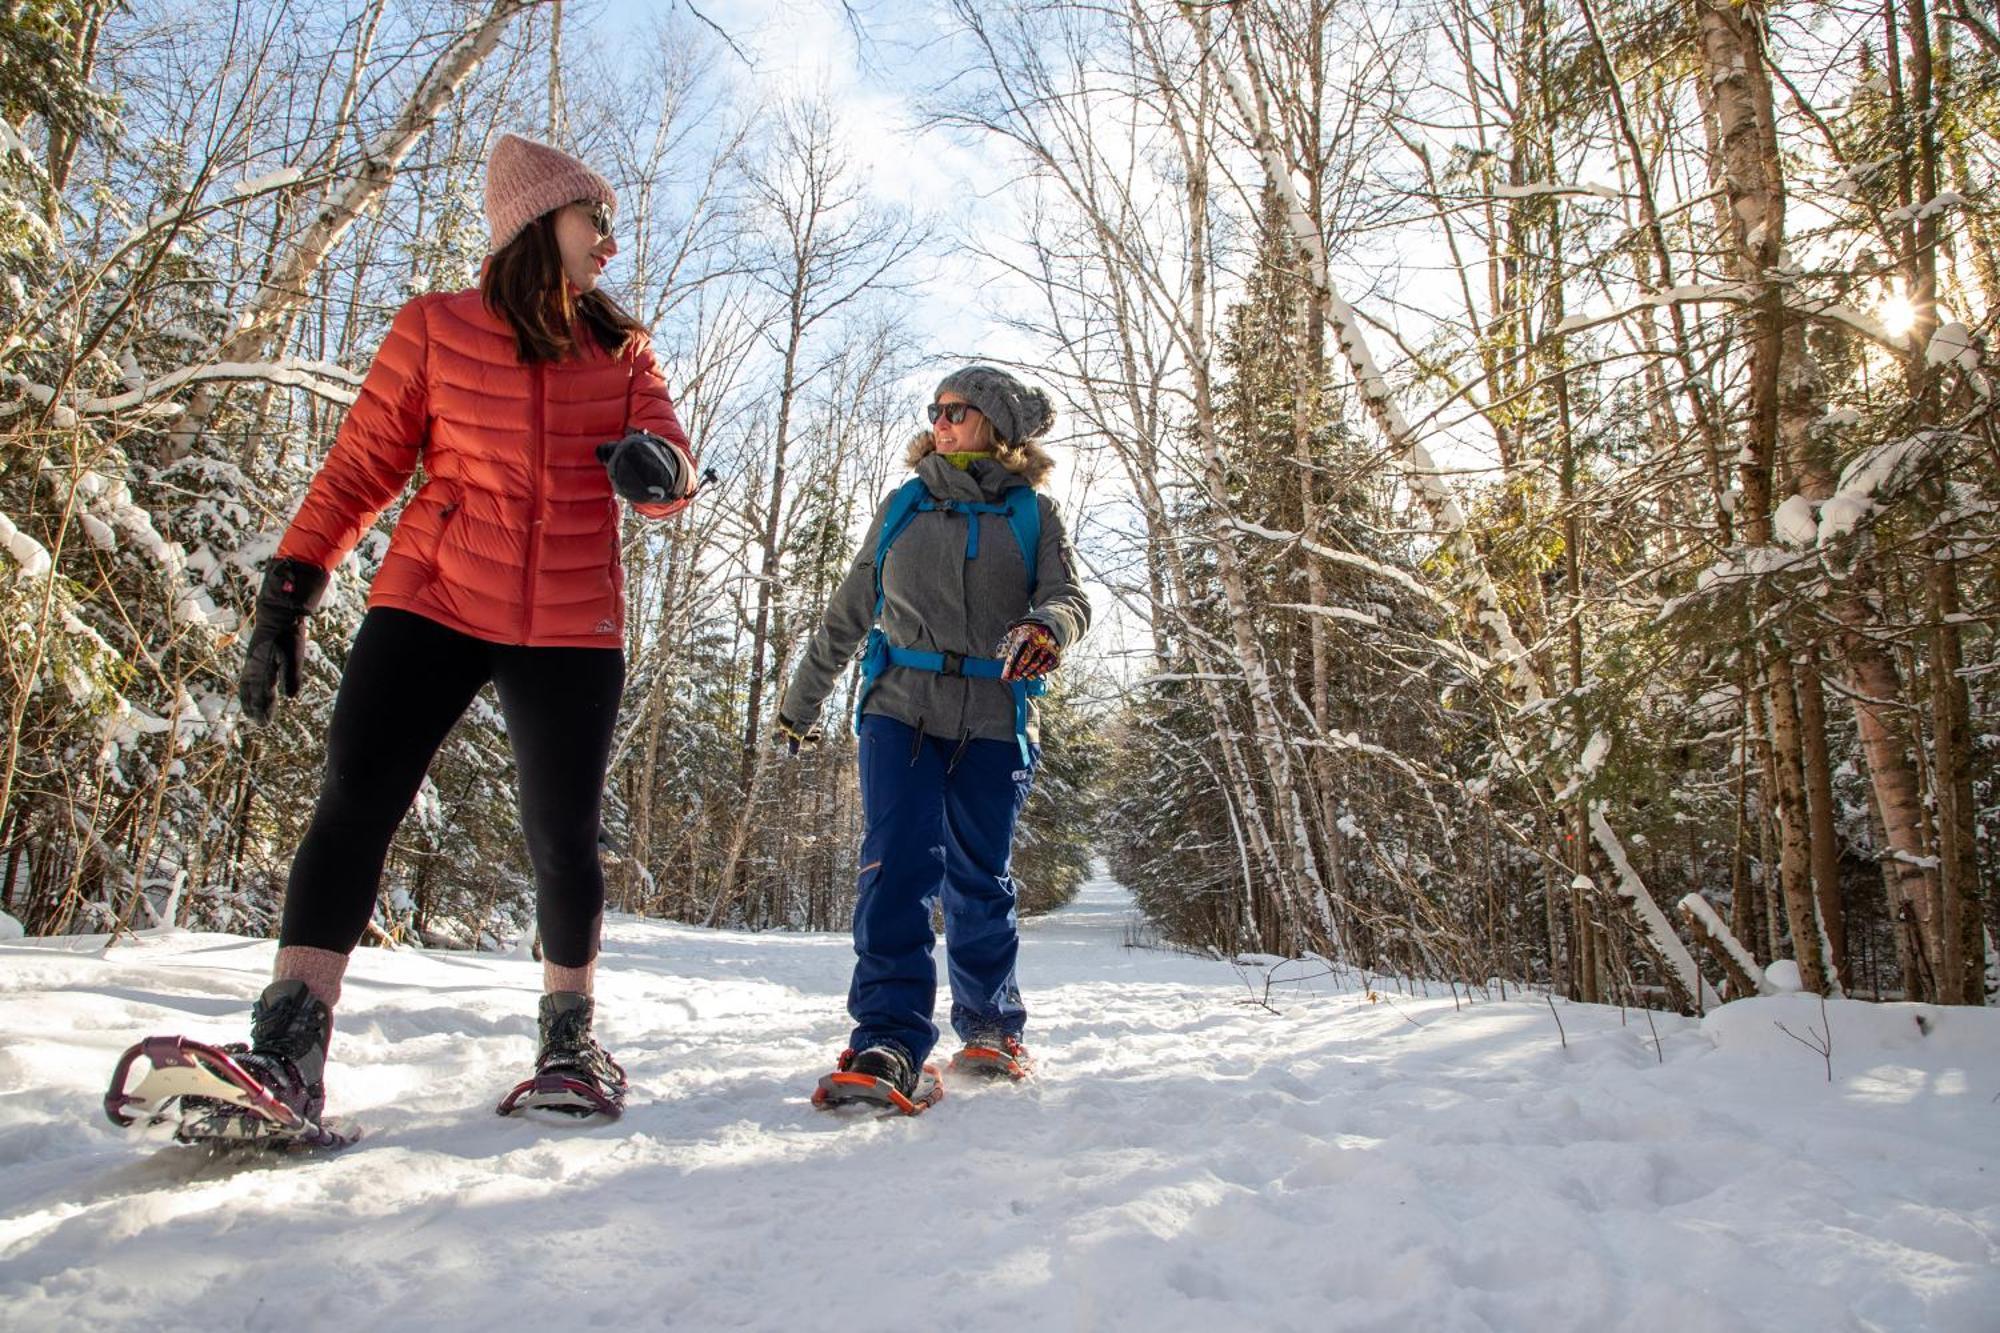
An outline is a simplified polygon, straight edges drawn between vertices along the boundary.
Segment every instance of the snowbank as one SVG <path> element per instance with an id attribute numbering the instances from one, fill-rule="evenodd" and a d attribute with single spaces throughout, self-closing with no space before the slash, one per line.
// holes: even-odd
<path id="1" fill-rule="evenodd" d="M 1799 993 L 1741 999 L 1709 1012 L 1701 1029 L 1721 1052 L 1760 1061 L 1793 1062 L 1803 1058 L 1818 1066 L 1823 1058 L 1804 1044 L 1831 1035 L 1836 1073 L 1895 1066 L 1906 1071 L 1971 1087 L 1974 1082 L 2000 1080 L 2000 1011 L 1980 1008 L 1836 1000 L 1821 1001 L 1816 995 Z"/>

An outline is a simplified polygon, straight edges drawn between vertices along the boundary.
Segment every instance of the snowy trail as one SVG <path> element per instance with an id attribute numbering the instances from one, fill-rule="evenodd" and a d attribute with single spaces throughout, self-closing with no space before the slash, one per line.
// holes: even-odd
<path id="1" fill-rule="evenodd" d="M 177 933 L 98 954 L 96 940 L 0 945 L 0 1324 L 9 1329 L 569 1326 L 800 1329 L 929 1325 L 968 1330 L 1952 1329 L 1993 1331 L 2000 1317 L 2000 1014 L 1835 1004 L 1833 1069 L 1773 1027 L 1818 1025 L 1818 1005 L 1790 996 L 1727 1006 L 1704 1023 L 1656 1015 L 1663 1063 L 1642 1015 L 1561 1005 L 1567 1049 L 1545 1004 L 1370 995 L 1321 983 L 1281 987 L 1274 1012 L 1247 1003 L 1244 976 L 1227 964 L 1122 945 L 1132 911 L 1122 888 L 1100 878 L 1069 909 L 1026 927 L 1022 969 L 1043 1078 L 1025 1087 L 965 1087 L 918 1120 L 839 1121 L 811 1110 L 805 1095 L 844 1039 L 845 936 L 716 933 L 623 918 L 608 924 L 599 1027 L 633 1077 L 633 1104 L 621 1123 L 589 1128 L 498 1120 L 490 1106 L 530 1057 L 538 967 L 493 956 L 363 950 L 348 980 L 329 1078 L 335 1112 L 362 1120 L 369 1137 L 344 1155 L 230 1166 L 109 1128 L 97 1105 L 116 1052 L 149 1031 L 236 1040 L 272 957 L 270 942 Z"/>

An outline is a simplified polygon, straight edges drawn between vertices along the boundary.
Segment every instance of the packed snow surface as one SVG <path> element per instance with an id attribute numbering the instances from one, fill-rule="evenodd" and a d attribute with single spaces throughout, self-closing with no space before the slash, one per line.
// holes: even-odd
<path id="1" fill-rule="evenodd" d="M 333 1109 L 364 1124 L 365 1139 L 343 1154 L 221 1160 L 106 1124 L 98 1105 L 117 1052 L 148 1032 L 235 1040 L 272 960 L 271 942 L 171 933 L 102 951 L 100 939 L 0 943 L 0 1320 L 8 1329 L 543 1328 L 1090 1330 L 1994 1330 L 2000 1288 L 2000 1015 L 1979 1011 L 1780 996 L 1736 1002 L 1697 1020 L 1518 997 L 1465 1000 L 1263 959 L 1253 967 L 1123 946 L 1134 913 L 1123 889 L 1100 877 L 1070 909 L 1027 925 L 1021 964 L 1042 1076 L 1025 1086 L 949 1085 L 946 1100 L 921 1119 L 845 1119 L 811 1110 L 806 1095 L 844 1042 L 848 939 L 835 935 L 717 933 L 615 917 L 608 926 L 598 1027 L 633 1076 L 632 1104 L 622 1122 L 586 1126 L 496 1118 L 491 1105 L 530 1060 L 538 968 L 508 957 L 364 950 L 349 975 L 330 1075 Z"/>

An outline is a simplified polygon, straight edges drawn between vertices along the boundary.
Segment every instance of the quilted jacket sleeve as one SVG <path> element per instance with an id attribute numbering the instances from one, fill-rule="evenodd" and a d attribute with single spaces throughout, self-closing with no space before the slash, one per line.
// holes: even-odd
<path id="1" fill-rule="evenodd" d="M 328 570 L 340 562 L 412 476 L 426 435 L 428 396 L 425 373 L 428 334 L 424 298 L 415 299 L 399 310 L 325 461 L 312 481 L 302 505 L 279 544 L 277 555 Z"/>
<path id="2" fill-rule="evenodd" d="M 819 627 L 805 646 L 779 709 L 788 720 L 805 727 L 818 721 L 824 702 L 875 621 L 874 555 L 889 502 L 886 498 L 878 507 L 846 575 L 832 595 Z"/>
<path id="3" fill-rule="evenodd" d="M 1065 650 L 1075 644 L 1089 628 L 1092 617 L 1091 602 L 1076 573 L 1077 563 L 1065 528 L 1053 502 L 1045 496 L 1037 496 L 1042 509 L 1036 585 L 1030 597 L 1031 609 L 1025 618 L 1046 626 Z"/>
<path id="4" fill-rule="evenodd" d="M 674 443 L 684 450 L 699 475 L 699 462 L 689 438 L 680 423 L 649 340 L 642 339 L 633 355 L 633 372 L 628 426 L 642 429 Z M 636 511 L 649 518 L 664 518 L 680 512 L 690 502 L 682 499 L 665 503 L 634 505 Z"/>

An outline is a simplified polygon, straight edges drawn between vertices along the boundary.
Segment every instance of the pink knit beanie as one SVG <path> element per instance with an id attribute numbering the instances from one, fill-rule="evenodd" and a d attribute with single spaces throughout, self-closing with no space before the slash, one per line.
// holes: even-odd
<path id="1" fill-rule="evenodd" d="M 491 233 L 490 253 L 500 251 L 537 217 L 570 203 L 585 200 L 599 201 L 615 209 L 617 198 L 608 182 L 579 160 L 546 144 L 510 133 L 503 135 L 492 151 L 487 166 L 485 205 Z"/>

